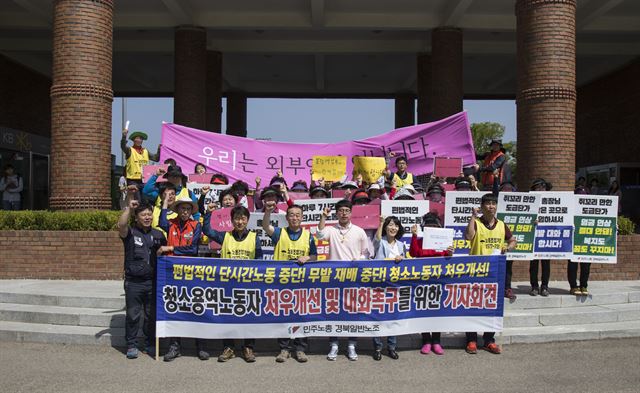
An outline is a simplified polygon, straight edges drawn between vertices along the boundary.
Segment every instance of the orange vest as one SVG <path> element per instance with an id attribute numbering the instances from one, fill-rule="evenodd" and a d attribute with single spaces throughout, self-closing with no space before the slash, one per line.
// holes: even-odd
<path id="1" fill-rule="evenodd" d="M 167 245 L 170 246 L 177 247 L 188 246 L 192 244 L 193 239 L 196 227 L 198 223 L 197 221 L 190 219 L 185 223 L 183 229 L 181 230 L 178 217 L 174 219 L 170 220 L 169 230 L 167 234 Z M 172 251 L 166 255 L 174 255 Z"/>
<path id="2" fill-rule="evenodd" d="M 492 165 L 498 157 L 505 155 L 501 150 L 496 152 L 492 152 L 485 158 L 483 162 L 483 166 L 486 167 Z M 494 178 L 493 172 L 485 171 L 482 174 L 482 184 L 489 187 L 493 186 Z M 500 183 L 502 183 L 503 175 L 503 165 L 498 170 L 499 175 Z"/>

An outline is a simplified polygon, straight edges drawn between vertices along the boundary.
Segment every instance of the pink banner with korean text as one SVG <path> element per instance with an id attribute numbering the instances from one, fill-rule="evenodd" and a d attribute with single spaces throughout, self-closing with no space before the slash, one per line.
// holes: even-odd
<path id="1" fill-rule="evenodd" d="M 409 163 L 409 171 L 415 174 L 432 173 L 435 156 L 461 157 L 465 166 L 475 163 L 475 155 L 466 112 L 461 112 L 439 121 L 402 128 L 366 139 L 333 143 L 291 143 L 267 141 L 219 134 L 168 123 L 162 124 L 162 140 L 161 161 L 172 157 L 182 168 L 189 168 L 201 161 L 207 168 L 207 172 L 223 172 L 231 181 L 240 180 L 252 184 L 257 175 L 268 180 L 278 171 L 282 171 L 285 178 L 291 180 L 308 178 L 312 164 L 312 157 L 319 155 L 336 156 L 383 156 L 391 151 L 397 156 L 406 156 Z M 347 159 L 347 173 L 351 173 L 353 169 L 352 159 Z M 394 160 L 390 160 L 391 170 L 395 170 Z"/>

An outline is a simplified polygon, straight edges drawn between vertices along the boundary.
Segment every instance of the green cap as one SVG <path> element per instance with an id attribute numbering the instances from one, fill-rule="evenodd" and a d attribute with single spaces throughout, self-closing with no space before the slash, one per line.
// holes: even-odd
<path id="1" fill-rule="evenodd" d="M 148 138 L 147 134 L 141 131 L 134 131 L 129 137 L 129 139 L 133 141 L 136 137 L 140 137 L 144 140 L 147 140 Z"/>

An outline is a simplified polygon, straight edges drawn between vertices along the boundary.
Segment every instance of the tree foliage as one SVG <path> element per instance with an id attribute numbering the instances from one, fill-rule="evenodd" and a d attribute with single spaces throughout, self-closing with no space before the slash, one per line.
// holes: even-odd
<path id="1" fill-rule="evenodd" d="M 489 143 L 494 139 L 503 139 L 505 128 L 502 124 L 491 122 L 483 122 L 481 123 L 475 123 L 471 124 L 472 137 L 476 154 L 483 154 L 489 152 Z M 506 152 L 507 160 L 512 172 L 512 175 L 515 176 L 517 162 L 516 159 L 516 155 L 517 151 L 515 142 L 503 142 L 503 146 Z"/>

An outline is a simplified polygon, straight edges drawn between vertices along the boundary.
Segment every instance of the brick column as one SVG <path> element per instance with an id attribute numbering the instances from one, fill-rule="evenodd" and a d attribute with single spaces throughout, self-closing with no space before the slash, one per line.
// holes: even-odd
<path id="1" fill-rule="evenodd" d="M 554 184 L 554 188 L 560 190 L 573 190 L 575 166 L 575 114 L 576 96 L 575 73 L 575 22 L 576 0 L 518 0 L 516 4 L 517 26 L 517 47 L 518 83 L 516 101 L 517 105 L 518 149 L 518 161 L 517 176 L 520 189 L 527 189 L 534 178 L 542 177 Z"/>
<path id="2" fill-rule="evenodd" d="M 415 99 L 413 95 L 408 93 L 406 94 L 398 94 L 395 99 L 395 128 L 400 128 L 408 126 L 411 126 L 415 124 Z"/>
<path id="3" fill-rule="evenodd" d="M 240 92 L 229 92 L 227 95 L 227 130 L 225 134 L 246 137 L 247 135 L 247 96 Z"/>
<path id="4" fill-rule="evenodd" d="M 53 33 L 53 62 L 51 96 L 52 137 L 51 156 L 51 187 L 50 208 L 60 210 L 93 209 L 109 209 L 111 205 L 110 189 L 111 153 L 112 66 L 113 0 L 58 0 L 54 2 Z"/>
<path id="5" fill-rule="evenodd" d="M 426 53 L 419 53 L 417 56 L 417 124 L 422 124 L 428 122 L 428 106 L 430 105 L 429 98 L 429 91 L 431 84 L 431 56 Z"/>
<path id="6" fill-rule="evenodd" d="M 200 129 L 205 129 L 206 97 L 206 75 L 207 67 L 206 32 L 204 28 L 195 26 L 180 26 L 175 29 L 175 43 L 174 96 L 174 123 Z"/>
<path id="7" fill-rule="evenodd" d="M 450 27 L 437 27 L 432 32 L 431 61 L 431 84 L 428 97 L 429 105 L 427 112 L 427 121 L 439 120 L 459 112 L 463 111 L 463 35 L 461 29 Z"/>
<path id="8" fill-rule="evenodd" d="M 221 133 L 222 104 L 222 88 L 223 84 L 222 67 L 222 53 L 217 51 L 207 51 L 206 78 L 206 130 Z"/>

